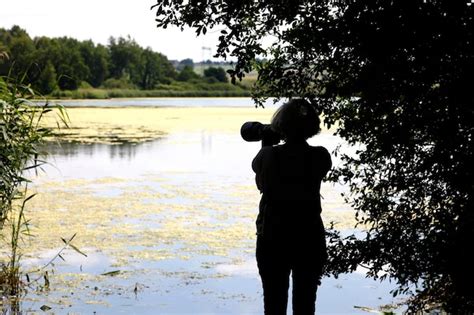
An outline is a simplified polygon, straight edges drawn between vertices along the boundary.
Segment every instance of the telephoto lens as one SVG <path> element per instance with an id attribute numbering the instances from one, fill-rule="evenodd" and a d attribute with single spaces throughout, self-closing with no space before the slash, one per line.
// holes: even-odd
<path id="1" fill-rule="evenodd" d="M 245 122 L 242 126 L 240 131 L 241 133 L 242 138 L 246 141 L 252 142 L 254 141 L 258 141 L 262 140 L 263 134 L 263 130 L 264 126 L 262 123 L 258 122 Z"/>
<path id="2" fill-rule="evenodd" d="M 262 146 L 267 146 L 274 145 L 279 143 L 281 139 L 281 135 L 276 132 L 272 130 L 269 124 L 263 124 L 259 122 L 245 122 L 241 128 L 241 135 L 244 140 L 252 142 L 257 141 L 262 141 Z"/>

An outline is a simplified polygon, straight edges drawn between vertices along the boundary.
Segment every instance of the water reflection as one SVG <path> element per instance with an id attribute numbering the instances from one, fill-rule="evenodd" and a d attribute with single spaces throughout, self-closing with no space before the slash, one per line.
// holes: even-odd
<path id="1" fill-rule="evenodd" d="M 237 135 L 215 134 L 209 131 L 204 130 L 200 133 L 178 133 L 152 141 L 141 143 L 126 143 L 113 145 L 101 144 L 86 144 L 72 143 L 50 144 L 45 148 L 50 154 L 48 161 L 55 166 L 46 172 L 48 176 L 58 175 L 58 168 L 63 178 L 125 177 L 130 178 L 147 175 L 161 175 L 175 173 L 185 173 L 189 182 L 196 182 L 220 180 L 224 177 L 234 182 L 251 183 L 253 175 L 250 166 L 251 160 L 260 147 L 260 143 L 246 143 Z"/>
<path id="2" fill-rule="evenodd" d="M 210 133 L 206 131 L 202 130 L 204 131 L 201 131 L 201 150 L 202 154 L 210 154 L 212 151 L 212 133 Z"/>
<path id="3" fill-rule="evenodd" d="M 137 152 L 143 144 L 131 143 L 126 142 L 112 145 L 107 144 L 95 143 L 91 144 L 85 143 L 61 142 L 57 142 L 51 143 L 51 142 L 43 146 L 43 151 L 49 152 L 50 156 L 56 157 L 73 158 L 82 155 L 91 157 L 99 155 L 107 155 L 111 160 L 118 159 L 123 159 L 131 161 L 135 158 Z M 154 142 L 160 142 L 161 138 L 154 140 Z"/>

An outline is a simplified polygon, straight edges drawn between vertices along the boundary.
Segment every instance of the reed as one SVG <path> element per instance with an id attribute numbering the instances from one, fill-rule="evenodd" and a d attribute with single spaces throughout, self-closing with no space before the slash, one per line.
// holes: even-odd
<path id="1" fill-rule="evenodd" d="M 29 194 L 27 188 L 31 181 L 28 177 L 32 172 L 36 172 L 45 162 L 42 158 L 47 154 L 40 149 L 46 138 L 53 136 L 53 129 L 46 127 L 41 123 L 46 114 L 56 108 L 59 112 L 57 126 L 67 125 L 68 118 L 66 113 L 60 105 L 52 105 L 46 101 L 39 104 L 31 101 L 40 97 L 27 85 L 13 80 L 9 77 L 0 77 L 0 241 L 6 244 L 0 258 L 0 293 L 3 299 L 11 301 L 10 306 L 10 311 L 14 311 L 14 301 L 18 301 L 22 291 L 23 284 L 27 282 L 22 280 L 22 272 L 20 262 L 22 256 L 21 245 L 25 237 L 31 236 L 29 232 L 29 221 L 24 214 L 29 200 L 33 198 L 36 194 Z"/>

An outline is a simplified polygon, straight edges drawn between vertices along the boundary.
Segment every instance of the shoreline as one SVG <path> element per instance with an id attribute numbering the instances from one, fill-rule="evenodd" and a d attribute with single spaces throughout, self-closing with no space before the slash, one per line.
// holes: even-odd
<path id="1" fill-rule="evenodd" d="M 86 99 L 104 99 L 104 100 L 116 98 L 139 98 L 162 97 L 174 97 L 178 98 L 183 97 L 219 97 L 223 98 L 228 97 L 251 97 L 251 91 L 247 89 L 243 89 L 236 86 L 231 86 L 231 88 L 222 90 L 155 90 L 116 89 L 84 89 L 72 90 L 58 91 L 48 95 L 45 97 L 59 99 L 71 99 L 75 100 Z"/>
<path id="2" fill-rule="evenodd" d="M 112 100 L 135 99 L 176 99 L 183 98 L 188 99 L 192 98 L 203 99 L 209 98 L 210 99 L 216 98 L 221 99 L 226 99 L 247 98 L 251 98 L 250 92 L 248 95 L 206 95 L 202 96 L 184 95 L 176 95 L 154 96 L 118 96 L 103 98 L 81 98 L 61 97 L 57 97 L 50 95 L 43 96 L 36 99 L 35 100 L 41 101 L 45 99 L 49 101 L 53 100 L 54 101 L 66 100 L 77 101 L 85 101 L 108 100 Z"/>
<path id="3" fill-rule="evenodd" d="M 104 99 L 35 99 L 34 102 L 41 105 L 45 103 L 58 104 L 68 108 L 73 107 L 97 107 L 101 108 L 106 107 L 177 107 L 220 107 L 257 108 L 255 101 L 250 97 L 233 96 L 231 97 L 131 97 Z M 276 102 L 276 98 L 268 98 L 263 103 L 263 107 L 272 107 L 280 104 L 287 99 L 281 99 Z"/>

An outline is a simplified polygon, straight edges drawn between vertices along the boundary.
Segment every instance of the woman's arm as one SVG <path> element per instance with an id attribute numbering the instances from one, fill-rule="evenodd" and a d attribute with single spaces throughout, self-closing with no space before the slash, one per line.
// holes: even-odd
<path id="1" fill-rule="evenodd" d="M 257 154 L 253 160 L 252 163 L 252 168 L 253 170 L 256 174 L 256 184 L 258 189 L 259 189 L 261 193 L 263 189 L 263 161 L 265 153 L 263 153 L 269 149 L 267 147 L 263 147 Z"/>
<path id="2" fill-rule="evenodd" d="M 324 178 L 332 166 L 332 162 L 330 154 L 326 148 L 321 146 L 317 146 L 319 147 L 315 147 L 316 154 L 315 155 L 318 162 L 318 167 L 317 171 L 319 175 L 322 178 Z"/>
<path id="3" fill-rule="evenodd" d="M 252 162 L 252 170 L 256 173 L 258 174 L 260 171 L 261 170 L 262 158 L 263 152 L 262 154 L 262 149 L 261 149 L 254 158 Z"/>
<path id="4" fill-rule="evenodd" d="M 323 149 L 323 161 L 325 161 L 324 166 L 325 164 L 325 169 L 323 177 L 325 176 L 332 167 L 332 162 L 330 154 L 326 148 L 322 147 Z"/>

